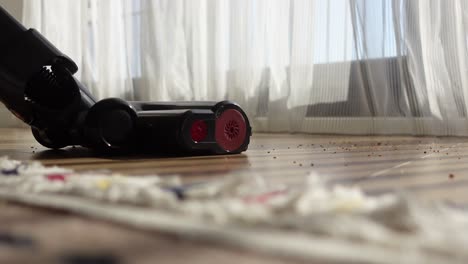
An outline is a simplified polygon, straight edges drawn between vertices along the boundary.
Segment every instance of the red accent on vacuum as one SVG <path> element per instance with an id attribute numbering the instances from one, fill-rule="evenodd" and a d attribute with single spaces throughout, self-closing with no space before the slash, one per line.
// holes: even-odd
<path id="1" fill-rule="evenodd" d="M 194 142 L 200 142 L 204 140 L 207 137 L 208 133 L 208 127 L 205 121 L 201 120 L 197 120 L 193 122 L 190 132 L 191 132 L 191 137 Z"/>
<path id="2" fill-rule="evenodd" d="M 220 147 L 229 152 L 234 151 L 241 147 L 244 142 L 247 135 L 247 129 L 246 122 L 242 114 L 238 111 L 234 109 L 228 109 L 222 113 L 219 117 L 216 122 L 216 126 L 215 137 L 217 142 Z"/>

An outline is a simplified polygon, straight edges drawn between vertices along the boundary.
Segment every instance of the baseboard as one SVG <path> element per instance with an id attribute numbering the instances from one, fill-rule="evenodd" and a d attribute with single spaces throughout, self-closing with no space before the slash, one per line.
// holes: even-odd
<path id="1" fill-rule="evenodd" d="M 2 105 L 1 107 L 0 105 L 0 128 L 26 128 L 27 126 L 12 114 L 7 108 Z"/>
<path id="2" fill-rule="evenodd" d="M 272 121 L 267 118 L 259 117 L 252 120 L 253 127 L 256 132 L 296 132 L 305 133 L 328 134 L 368 135 L 401 135 L 432 136 L 468 136 L 468 119 L 464 118 L 453 118 L 449 120 L 442 120 L 434 118 L 377 117 L 308 117 L 301 120 L 294 120 L 290 119 L 284 120 L 274 120 Z"/>

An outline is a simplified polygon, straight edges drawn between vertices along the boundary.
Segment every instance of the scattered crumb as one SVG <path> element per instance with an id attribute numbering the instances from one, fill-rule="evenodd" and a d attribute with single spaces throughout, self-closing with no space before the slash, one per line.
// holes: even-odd
<path id="1" fill-rule="evenodd" d="M 383 143 L 379 142 L 377 144 L 378 146 L 382 146 L 380 145 Z"/>
<path id="2" fill-rule="evenodd" d="M 301 162 L 300 164 L 298 165 L 302 167 L 303 166 Z"/>
<path id="3" fill-rule="evenodd" d="M 427 151 L 424 151 L 424 154 L 427 154 Z"/>
<path id="4" fill-rule="evenodd" d="M 272 152 L 268 151 L 267 151 L 268 154 Z"/>
<path id="5" fill-rule="evenodd" d="M 277 159 L 276 155 L 275 157 L 274 155 L 273 159 Z"/>
<path id="6" fill-rule="evenodd" d="M 315 166 L 314 165 L 314 163 L 311 163 L 311 167 Z"/>
<path id="7" fill-rule="evenodd" d="M 296 164 L 296 161 L 293 161 L 294 164 Z"/>
<path id="8" fill-rule="evenodd" d="M 454 178 L 454 174 L 449 174 L 449 178 L 452 179 Z"/>

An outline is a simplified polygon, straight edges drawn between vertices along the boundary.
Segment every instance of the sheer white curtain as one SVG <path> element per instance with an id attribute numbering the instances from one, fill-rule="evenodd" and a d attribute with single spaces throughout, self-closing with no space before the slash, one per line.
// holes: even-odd
<path id="1" fill-rule="evenodd" d="M 25 0 L 24 21 L 28 26 L 36 28 L 76 61 L 81 69 L 79 76 L 99 98 L 113 96 L 139 100 L 235 100 L 247 110 L 257 131 L 279 131 L 364 134 L 413 134 L 468 135 L 467 105 L 468 101 L 468 1 L 462 0 L 184 0 Z"/>

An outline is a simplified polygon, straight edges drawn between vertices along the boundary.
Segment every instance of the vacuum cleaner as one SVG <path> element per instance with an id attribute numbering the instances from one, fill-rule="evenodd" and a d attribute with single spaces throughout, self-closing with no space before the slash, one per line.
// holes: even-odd
<path id="1" fill-rule="evenodd" d="M 128 153 L 143 152 L 148 153 L 219 154 L 236 154 L 247 150 L 252 132 L 248 117 L 238 104 L 230 101 L 212 102 L 189 101 L 185 102 L 136 102 L 113 98 L 97 101 L 86 87 L 73 76 L 78 70 L 76 63 L 59 50 L 35 29 L 27 29 L 0 6 L 0 27 L 1 31 L 0 46 L 0 101 L 17 117 L 30 126 L 34 137 L 39 143 L 48 148 L 55 149 L 78 145 L 106 153 Z"/>

